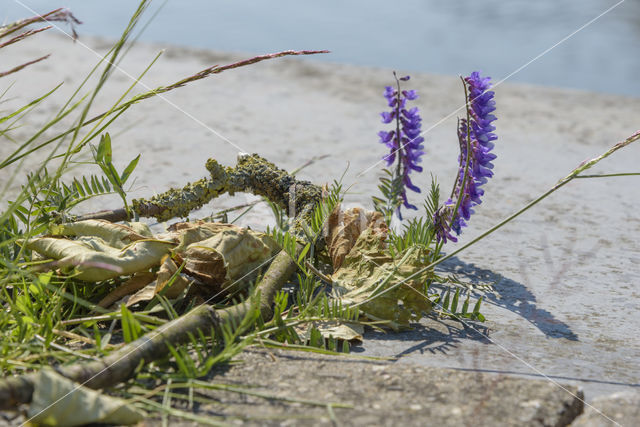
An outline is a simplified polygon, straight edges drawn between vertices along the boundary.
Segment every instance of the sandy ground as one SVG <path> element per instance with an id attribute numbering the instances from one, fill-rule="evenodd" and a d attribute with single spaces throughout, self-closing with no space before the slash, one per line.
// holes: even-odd
<path id="1" fill-rule="evenodd" d="M 401 356 L 400 362 L 538 376 L 583 386 L 588 400 L 603 393 L 640 388 L 640 290 L 640 234 L 638 177 L 575 181 L 493 235 L 454 258 L 445 268 L 495 284 L 495 293 L 489 295 L 483 309 L 488 321 L 479 328 L 428 320 L 415 331 L 396 335 L 370 333 L 358 351 L 370 355 Z M 300 172 L 301 177 L 317 183 L 329 182 L 345 173 L 344 186 L 351 186 L 346 205 L 371 207 L 370 195 L 375 193 L 384 149 L 375 134 L 384 127 L 377 116 L 386 106 L 382 93 L 384 86 L 393 83 L 391 70 L 315 63 L 294 59 L 279 59 L 224 73 L 133 107 L 111 127 L 116 164 L 122 166 L 140 152 L 142 156 L 130 197 L 148 196 L 205 176 L 204 162 L 209 156 L 232 166 L 239 151 L 256 152 L 290 171 L 314 156 L 329 155 Z M 545 191 L 584 160 L 596 156 L 640 127 L 640 99 L 505 83 L 496 88 L 498 110 L 495 176 L 487 186 L 483 203 L 464 232 L 461 243 L 469 240 Z M 52 58 L 0 83 L 1 92 L 11 85 L 1 109 L 24 103 L 61 82 L 65 82 L 53 98 L 25 117 L 12 136 L 19 142 L 56 111 L 98 59 L 93 52 L 106 53 L 110 43 L 97 39 L 83 39 L 75 44 L 59 36 L 43 36 L 0 51 L 2 70 L 50 52 Z M 444 193 L 448 193 L 455 173 L 457 153 L 456 111 L 463 103 L 461 86 L 457 77 L 413 73 L 408 86 L 418 90 L 426 141 L 425 169 L 438 176 Z M 162 48 L 166 52 L 141 82 L 148 88 L 169 84 L 211 65 L 229 63 L 246 56 L 157 45 L 141 45 L 131 50 L 89 114 L 104 112 Z M 638 172 L 639 143 L 602 162 L 593 173 Z M 272 221 L 268 206 L 259 205 L 240 222 L 260 229 Z M 194 214 L 199 216 L 254 199 L 251 195 L 218 200 Z M 84 211 L 119 207 L 117 198 L 89 204 Z M 0 143 L 0 159 L 10 152 L 14 144 L 4 138 Z M 430 173 L 424 173 L 413 180 L 426 191 Z M 19 173 L 3 197 L 9 199 L 23 176 Z M 15 168 L 0 171 L 0 182 L 4 187 Z M 27 161 L 22 168 L 36 166 L 41 159 Z M 147 90 L 139 83 L 132 94 Z M 420 195 L 411 194 L 411 200 L 420 204 Z M 79 164 L 75 173 L 86 173 L 86 168 Z"/>

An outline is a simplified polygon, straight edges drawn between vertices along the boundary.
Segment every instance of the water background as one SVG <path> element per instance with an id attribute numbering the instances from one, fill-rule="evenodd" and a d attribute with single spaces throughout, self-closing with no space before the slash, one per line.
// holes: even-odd
<path id="1" fill-rule="evenodd" d="M 391 68 L 406 72 L 418 71 L 455 75 L 480 70 L 497 81 L 507 77 L 511 81 L 629 95 L 640 97 L 640 0 L 454 0 L 404 0 L 400 2 L 373 0 L 325 0 L 321 2 L 306 0 L 249 0 L 240 2 L 213 0 L 170 0 L 153 2 L 146 15 L 147 19 L 160 10 L 142 35 L 141 40 L 228 51 L 264 53 L 290 49 L 330 49 L 332 53 L 311 60 L 328 61 Z M 40 13 L 62 6 L 69 7 L 84 24 L 78 28 L 80 34 L 118 37 L 138 3 L 134 0 L 0 0 L 0 21 L 9 21 L 32 14 L 24 5 Z M 547 53 L 534 60 L 539 55 L 617 3 L 615 8 Z"/>

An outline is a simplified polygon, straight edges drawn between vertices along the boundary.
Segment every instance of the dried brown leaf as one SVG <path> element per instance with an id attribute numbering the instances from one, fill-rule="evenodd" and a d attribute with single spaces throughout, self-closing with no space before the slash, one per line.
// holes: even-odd
<path id="1" fill-rule="evenodd" d="M 74 241 L 65 238 L 43 237 L 32 239 L 25 243 L 26 248 L 37 252 L 44 257 L 57 260 L 55 266 L 65 268 L 76 268 L 79 273 L 76 277 L 77 279 L 91 282 L 98 282 L 117 277 L 131 275 L 159 265 L 164 255 L 168 254 L 174 244 L 170 242 L 150 239 L 144 240 L 138 240 L 120 249 L 109 245 L 99 237 L 93 236 L 83 236 Z"/>
<path id="2" fill-rule="evenodd" d="M 101 238 L 108 245 L 115 248 L 121 249 L 135 241 L 154 238 L 146 224 L 137 222 L 133 223 L 118 224 L 103 220 L 87 220 L 53 226 L 51 230 L 51 235 L 74 236 L 82 236 L 86 237 L 93 236 Z"/>
<path id="3" fill-rule="evenodd" d="M 295 328 L 300 338 L 305 341 L 309 341 L 312 328 L 316 328 L 325 339 L 331 338 L 349 341 L 363 341 L 364 326 L 362 324 L 347 322 L 336 320 L 331 321 L 313 322 L 301 325 Z"/>
<path id="4" fill-rule="evenodd" d="M 366 211 L 360 208 L 353 208 L 342 211 L 339 204 L 331 214 L 328 221 L 328 236 L 326 240 L 329 254 L 331 258 L 334 271 L 338 270 L 343 263 L 344 259 L 354 246 L 359 236 L 365 229 L 369 228 L 384 241 L 387 236 L 388 230 L 382 215 L 378 212 L 374 211 Z"/>
<path id="5" fill-rule="evenodd" d="M 112 291 L 103 298 L 97 305 L 104 308 L 107 308 L 117 301 L 140 290 L 154 280 L 155 274 L 151 272 L 141 272 L 136 274 Z"/>
<path id="6" fill-rule="evenodd" d="M 153 281 L 129 297 L 125 297 L 124 300 L 126 306 L 129 307 L 139 302 L 149 301 L 155 297 L 156 293 L 156 283 L 157 282 Z"/>
<path id="7" fill-rule="evenodd" d="M 42 369 L 36 375 L 34 382 L 34 388 L 33 399 L 29 406 L 27 414 L 30 425 L 63 426 L 77 426 L 91 424 L 105 424 L 128 425 L 139 423 L 144 419 L 146 414 L 132 406 L 124 400 L 109 396 L 75 383 L 59 374 L 52 369 Z"/>
<path id="8" fill-rule="evenodd" d="M 190 282 L 180 274 L 178 274 L 169 286 L 169 283 L 174 275 L 178 270 L 178 266 L 171 257 L 166 256 L 157 274 L 155 293 L 159 293 L 165 289 L 164 295 L 168 298 L 176 298 L 188 287 Z"/>

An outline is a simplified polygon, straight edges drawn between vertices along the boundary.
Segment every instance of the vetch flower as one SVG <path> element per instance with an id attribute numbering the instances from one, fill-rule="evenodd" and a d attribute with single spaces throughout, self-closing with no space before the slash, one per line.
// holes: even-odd
<path id="1" fill-rule="evenodd" d="M 492 113 L 495 109 L 494 92 L 489 90 L 491 86 L 490 77 L 481 77 L 479 72 L 474 72 L 469 76 L 464 78 L 467 101 L 467 117 L 459 121 L 458 136 L 460 146 L 459 167 L 458 176 L 451 196 L 444 206 L 437 211 L 434 216 L 434 224 L 438 241 L 448 241 L 446 240 L 458 241 L 450 235 L 451 228 L 459 235 L 461 230 L 474 212 L 473 207 L 481 203 L 481 198 L 485 191 L 481 187 L 493 175 L 493 166 L 492 162 L 497 156 L 490 151 L 494 148 L 494 141 L 498 138 L 493 132 L 496 128 L 491 124 L 496 118 Z M 449 218 L 449 225 L 445 218 Z"/>
<path id="2" fill-rule="evenodd" d="M 450 215 L 448 215 L 448 209 L 446 205 L 444 207 L 440 208 L 435 211 L 433 219 L 434 228 L 436 233 L 436 238 L 438 242 L 443 241 L 441 242 L 446 243 L 448 239 L 453 242 L 457 242 L 457 238 L 451 234 Z"/>
<path id="3" fill-rule="evenodd" d="M 418 164 L 421 160 L 424 139 L 420 136 L 421 132 L 421 118 L 417 107 L 407 109 L 406 102 L 419 98 L 416 90 L 400 90 L 400 81 L 408 81 L 411 77 L 407 76 L 395 79 L 397 83 L 395 89 L 391 86 L 386 86 L 384 94 L 391 111 L 381 112 L 382 123 L 395 123 L 395 129 L 388 131 L 379 131 L 380 142 L 386 145 L 390 151 L 383 158 L 387 163 L 387 167 L 397 161 L 393 181 L 398 183 L 394 191 L 406 208 L 417 210 L 417 207 L 409 203 L 406 192 L 407 188 L 415 192 L 421 192 L 420 188 L 413 184 L 408 175 L 413 171 L 421 172 L 423 169 Z M 399 206 L 396 211 L 401 219 Z"/>

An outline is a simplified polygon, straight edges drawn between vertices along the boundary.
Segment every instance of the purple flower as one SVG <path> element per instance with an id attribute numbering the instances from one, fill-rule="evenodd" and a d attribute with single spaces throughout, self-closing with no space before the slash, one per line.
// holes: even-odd
<path id="1" fill-rule="evenodd" d="M 401 186 L 398 190 L 397 196 L 402 200 L 402 204 L 407 208 L 417 210 L 417 207 L 409 203 L 407 197 L 406 188 L 418 193 L 422 191 L 410 181 L 409 175 L 411 171 L 422 172 L 422 167 L 418 165 L 421 160 L 424 139 L 420 136 L 421 132 L 421 118 L 417 107 L 406 109 L 406 102 L 419 98 L 416 90 L 400 90 L 400 81 L 407 81 L 411 77 L 396 78 L 397 84 L 395 90 L 391 85 L 385 88 L 384 96 L 387 100 L 388 106 L 393 109 L 381 113 L 382 123 L 390 123 L 395 122 L 395 129 L 390 131 L 379 131 L 380 141 L 389 148 L 389 153 L 384 156 L 388 167 L 398 160 L 395 176 L 401 182 Z M 400 206 L 396 211 L 401 219 Z"/>
<path id="2" fill-rule="evenodd" d="M 481 198 L 485 191 L 479 187 L 487 182 L 489 178 L 493 176 L 493 166 L 492 162 L 497 156 L 491 152 L 497 137 L 493 132 L 496 128 L 491 124 L 496 118 L 492 113 L 495 109 L 494 92 L 489 90 L 491 86 L 489 77 L 481 77 L 479 72 L 474 72 L 464 79 L 468 91 L 467 118 L 459 120 L 458 137 L 460 146 L 459 167 L 458 175 L 451 198 L 434 214 L 434 224 L 436 231 L 437 239 L 445 242 L 449 240 L 456 241 L 450 234 L 451 228 L 459 235 L 461 230 L 474 212 L 473 207 L 481 203 Z M 450 225 L 446 224 L 449 217 Z"/>
<path id="3" fill-rule="evenodd" d="M 436 237 L 438 242 L 443 241 L 441 242 L 446 243 L 448 239 L 453 242 L 457 242 L 457 238 L 451 234 L 450 215 L 447 214 L 448 212 L 446 204 L 444 208 L 439 208 L 434 214 L 433 220 L 434 228 L 436 232 Z"/>

